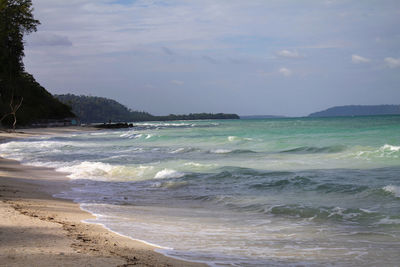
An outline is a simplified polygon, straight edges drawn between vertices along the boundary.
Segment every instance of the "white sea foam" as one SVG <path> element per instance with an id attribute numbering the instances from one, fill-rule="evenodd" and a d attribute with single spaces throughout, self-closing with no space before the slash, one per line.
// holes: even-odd
<path id="1" fill-rule="evenodd" d="M 185 152 L 185 148 L 179 148 L 177 149 L 170 152 L 171 153 L 173 154 Z"/>
<path id="2" fill-rule="evenodd" d="M 174 154 L 185 153 L 194 151 L 196 149 L 189 147 L 181 147 L 183 148 L 178 148 L 168 153 Z"/>
<path id="3" fill-rule="evenodd" d="M 135 139 L 139 138 L 143 136 L 143 134 L 139 134 L 133 131 L 129 131 L 125 133 L 123 133 L 119 136 L 122 137 L 131 139 Z"/>
<path id="4" fill-rule="evenodd" d="M 400 151 L 400 146 L 396 146 L 385 144 L 385 145 L 380 148 L 380 149 L 390 151 L 396 151 L 394 152 Z"/>
<path id="5" fill-rule="evenodd" d="M 235 141 L 239 139 L 239 137 L 235 136 L 228 136 L 228 140 L 231 142 Z"/>
<path id="6" fill-rule="evenodd" d="M 61 167 L 57 169 L 57 171 L 71 173 L 71 174 L 67 176 L 72 179 L 89 178 L 93 179 L 97 179 L 106 178 L 110 172 L 111 172 L 114 167 L 109 164 L 98 162 L 91 162 L 85 161 L 76 165 Z"/>
<path id="7" fill-rule="evenodd" d="M 57 169 L 57 171 L 70 173 L 69 178 L 74 179 L 82 179 L 105 180 L 139 180 L 147 177 L 153 168 L 152 166 L 144 166 L 130 167 L 119 165 L 112 165 L 107 163 L 97 162 L 91 162 L 85 161 L 78 164 L 73 165 L 69 166 L 64 166 Z"/>
<path id="8" fill-rule="evenodd" d="M 189 162 L 184 164 L 185 166 L 200 167 L 214 166 L 214 164 L 204 164 L 193 162 Z"/>
<path id="9" fill-rule="evenodd" d="M 146 126 L 165 126 L 169 127 L 167 126 L 178 127 L 187 126 L 191 126 L 191 124 L 187 123 L 141 123 L 137 125 Z"/>
<path id="10" fill-rule="evenodd" d="M 169 169 L 164 169 L 160 171 L 156 173 L 157 174 L 153 177 L 157 179 L 170 178 L 179 178 L 185 175 L 184 174 L 184 173 L 179 172 L 175 170 Z"/>
<path id="11" fill-rule="evenodd" d="M 90 133 L 91 136 L 94 136 L 105 135 L 108 133 L 106 132 L 96 132 L 94 133 Z"/>
<path id="12" fill-rule="evenodd" d="M 60 147 L 71 144 L 70 142 L 54 141 L 44 141 L 40 141 L 22 142 L 14 141 L 2 144 L 0 144 L 0 147 L 2 151 L 9 151 L 11 152 L 16 150 L 34 148 L 36 149 L 41 148 L 49 148 Z"/>
<path id="13" fill-rule="evenodd" d="M 202 164 L 193 162 L 189 162 L 184 164 L 186 166 L 200 167 L 205 165 Z"/>
<path id="14" fill-rule="evenodd" d="M 396 197 L 400 198 L 400 187 L 398 186 L 390 185 L 386 185 L 388 186 L 383 187 L 383 191 L 384 190 L 390 193 L 391 193 Z"/>
<path id="15" fill-rule="evenodd" d="M 231 151 L 233 150 L 225 149 L 214 149 L 216 150 L 212 150 L 209 152 L 216 154 L 225 154 L 233 152 Z"/>
<path id="16" fill-rule="evenodd" d="M 397 146 L 386 144 L 377 149 L 367 148 L 365 147 L 360 151 L 355 152 L 355 156 L 356 158 L 360 158 L 370 160 L 374 158 L 399 158 L 400 156 L 400 146 Z"/>
<path id="17" fill-rule="evenodd" d="M 228 136 L 228 141 L 232 142 L 239 141 L 252 141 L 255 139 L 251 138 L 244 137 L 232 136 Z"/>
<path id="18" fill-rule="evenodd" d="M 400 219 L 395 219 L 387 218 L 388 217 L 384 218 L 377 222 L 376 224 L 400 224 Z"/>

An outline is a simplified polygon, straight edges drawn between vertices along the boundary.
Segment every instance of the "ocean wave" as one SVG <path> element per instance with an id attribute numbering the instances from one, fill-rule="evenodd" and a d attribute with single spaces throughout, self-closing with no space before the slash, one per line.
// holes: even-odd
<path id="1" fill-rule="evenodd" d="M 195 168 L 208 167 L 214 167 L 218 165 L 214 164 L 208 164 L 193 162 L 188 162 L 183 164 L 186 166 L 195 167 Z"/>
<path id="2" fill-rule="evenodd" d="M 400 156 L 400 146 L 395 146 L 387 144 L 386 144 L 374 150 L 372 149 L 368 150 L 364 150 L 358 151 L 354 153 L 356 158 L 366 159 L 368 160 L 376 158 L 399 158 Z"/>
<path id="3" fill-rule="evenodd" d="M 336 145 L 332 146 L 320 147 L 315 147 L 307 146 L 299 147 L 292 149 L 280 151 L 280 153 L 325 153 L 338 153 L 343 151 L 346 150 L 346 146 L 340 145 Z"/>
<path id="4" fill-rule="evenodd" d="M 13 141 L 1 144 L 0 145 L 1 150 L 3 151 L 12 152 L 17 151 L 23 149 L 23 150 L 33 148 L 36 150 L 38 150 L 42 148 L 57 148 L 65 146 L 71 145 L 71 142 L 59 141 L 46 141 L 42 140 L 38 141 L 29 140 L 25 141 Z"/>
<path id="5" fill-rule="evenodd" d="M 400 146 L 394 146 L 386 144 L 380 148 L 383 150 L 385 150 L 397 152 L 400 151 Z"/>
<path id="6" fill-rule="evenodd" d="M 369 187 L 364 185 L 348 184 L 347 184 L 326 183 L 316 186 L 316 190 L 321 192 L 321 191 L 325 193 L 344 193 L 353 194 L 357 193 L 362 192 L 369 189 Z"/>
<path id="7" fill-rule="evenodd" d="M 140 134 L 136 132 L 132 132 L 131 131 L 124 133 L 120 135 L 120 137 L 132 139 L 137 139 L 142 137 L 143 135 L 144 134 Z"/>
<path id="8" fill-rule="evenodd" d="M 182 148 L 178 148 L 171 151 L 168 153 L 175 154 L 186 153 L 195 151 L 197 149 L 190 147 L 180 147 Z"/>
<path id="9" fill-rule="evenodd" d="M 228 141 L 232 142 L 235 141 L 239 139 L 239 137 L 235 136 L 228 136 Z"/>
<path id="10" fill-rule="evenodd" d="M 184 176 L 185 174 L 172 169 L 164 169 L 160 171 L 155 174 L 154 178 L 158 179 L 171 178 L 179 178 Z"/>
<path id="11" fill-rule="evenodd" d="M 400 219 L 395 219 L 388 217 L 386 217 L 382 219 L 375 223 L 375 224 L 380 225 L 387 225 L 400 224 Z"/>
<path id="12" fill-rule="evenodd" d="M 227 138 L 229 142 L 247 141 L 252 141 L 255 139 L 251 138 L 245 137 L 232 136 L 228 136 Z"/>
<path id="13" fill-rule="evenodd" d="M 185 181 L 168 181 L 166 182 L 157 182 L 152 184 L 151 187 L 160 188 L 172 189 L 176 189 L 181 188 L 187 185 L 189 183 Z"/>
<path id="14" fill-rule="evenodd" d="M 313 181 L 309 178 L 300 176 L 296 176 L 296 177 L 288 179 L 283 179 L 272 181 L 268 181 L 260 183 L 256 183 L 248 186 L 250 187 L 248 188 L 261 190 L 268 189 L 272 189 L 281 188 L 281 189 L 288 186 L 294 186 L 298 188 L 298 187 L 312 185 L 317 183 Z"/>
<path id="15" fill-rule="evenodd" d="M 382 219 L 382 215 L 378 213 L 369 211 L 367 212 L 361 209 L 357 208 L 328 207 L 310 207 L 301 205 L 293 204 L 288 205 L 282 205 L 272 206 L 264 212 L 277 216 L 281 216 L 291 218 L 300 218 L 307 219 L 315 221 L 324 221 L 328 220 L 341 221 L 346 221 L 355 223 L 359 223 L 363 221 L 377 222 Z"/>
<path id="16" fill-rule="evenodd" d="M 97 162 L 91 162 L 85 161 L 69 166 L 65 166 L 57 168 L 57 171 L 69 173 L 68 177 L 72 179 L 88 179 L 104 181 L 105 180 L 139 180 L 147 177 L 152 170 L 154 166 L 142 166 L 132 167 L 120 165 L 112 165 L 107 163 Z"/>
<path id="17" fill-rule="evenodd" d="M 215 150 L 210 150 L 209 153 L 216 154 L 235 154 L 252 153 L 258 153 L 254 151 L 253 150 L 239 149 L 233 149 L 235 150 L 227 149 L 213 149 Z"/>
<path id="18" fill-rule="evenodd" d="M 393 194 L 395 197 L 400 198 L 400 187 L 398 186 L 390 185 L 388 185 L 382 188 L 382 189 L 387 192 Z"/>

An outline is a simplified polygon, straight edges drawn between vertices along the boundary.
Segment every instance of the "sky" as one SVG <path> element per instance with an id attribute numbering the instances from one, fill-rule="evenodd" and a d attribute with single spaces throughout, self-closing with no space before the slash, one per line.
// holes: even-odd
<path id="1" fill-rule="evenodd" d="M 206 112 L 236 113 L 240 115 L 268 115 L 305 116 L 312 112 L 339 105 L 400 104 L 400 0 L 390 0 L 185 0 L 33 0 L 34 16 L 41 21 L 38 31 L 27 36 L 24 61 L 26 69 L 49 91 L 54 94 L 71 93 L 106 97 L 114 99 L 134 110 L 142 110 L 158 115 Z"/>

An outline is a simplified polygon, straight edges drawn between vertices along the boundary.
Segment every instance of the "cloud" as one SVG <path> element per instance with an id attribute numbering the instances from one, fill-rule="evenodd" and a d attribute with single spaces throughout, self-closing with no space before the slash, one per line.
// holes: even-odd
<path id="1" fill-rule="evenodd" d="M 400 58 L 398 58 L 386 57 L 384 60 L 388 67 L 393 68 L 395 68 L 400 67 Z"/>
<path id="2" fill-rule="evenodd" d="M 370 62 L 370 59 L 354 54 L 351 57 L 352 62 L 356 64 L 362 63 L 366 63 Z"/>
<path id="3" fill-rule="evenodd" d="M 29 44 L 33 46 L 72 46 L 72 43 L 67 36 L 63 36 L 55 34 L 43 33 L 37 33 L 39 34 L 34 34 L 29 41 Z"/>
<path id="4" fill-rule="evenodd" d="M 277 54 L 277 55 L 282 57 L 291 58 L 299 58 L 304 57 L 297 52 L 297 51 L 282 50 L 275 53 Z"/>
<path id="5" fill-rule="evenodd" d="M 172 50 L 167 47 L 162 47 L 162 50 L 165 54 L 170 55 L 175 55 L 175 54 Z"/>
<path id="6" fill-rule="evenodd" d="M 218 64 L 218 61 L 212 57 L 205 55 L 201 57 L 203 58 L 203 59 L 208 62 L 212 64 Z"/>
<path id="7" fill-rule="evenodd" d="M 285 76 L 289 76 L 293 73 L 292 72 L 290 69 L 283 67 L 279 69 L 279 73 L 283 74 Z"/>
<path id="8" fill-rule="evenodd" d="M 171 80 L 171 83 L 177 85 L 183 85 L 184 83 L 184 81 L 178 80 Z"/>

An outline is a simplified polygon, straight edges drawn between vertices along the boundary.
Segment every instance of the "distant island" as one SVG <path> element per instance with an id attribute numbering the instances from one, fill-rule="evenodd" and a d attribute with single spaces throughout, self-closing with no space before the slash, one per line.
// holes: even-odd
<path id="1" fill-rule="evenodd" d="M 385 115 L 400 115 L 400 105 L 349 105 L 347 106 L 338 106 L 326 109 L 318 112 L 312 113 L 307 117 L 326 117 L 347 116 L 362 116 Z"/>
<path id="2" fill-rule="evenodd" d="M 58 100 L 72 108 L 72 112 L 79 118 L 82 123 L 102 123 L 111 121 L 112 122 L 129 122 L 152 121 L 188 120 L 213 119 L 240 119 L 238 115 L 234 114 L 216 113 L 218 114 L 208 113 L 193 113 L 185 115 L 178 115 L 172 114 L 165 116 L 156 116 L 144 111 L 138 111 L 132 110 L 112 99 L 102 97 L 67 94 L 55 95 Z"/>

